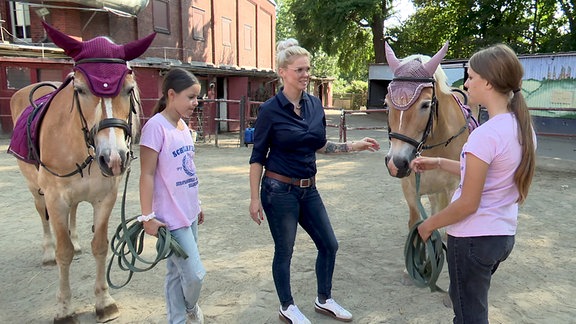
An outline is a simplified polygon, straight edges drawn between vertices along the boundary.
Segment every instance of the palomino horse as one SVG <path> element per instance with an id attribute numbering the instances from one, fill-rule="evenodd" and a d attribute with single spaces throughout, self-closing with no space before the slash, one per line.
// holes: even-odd
<path id="1" fill-rule="evenodd" d="M 458 160 L 462 147 L 467 140 L 469 133 L 477 124 L 467 106 L 463 105 L 459 94 L 453 92 L 447 83 L 447 78 L 440 65 L 448 47 L 448 43 L 431 58 L 423 55 L 413 55 L 399 61 L 390 47 L 386 42 L 385 49 L 387 61 L 394 75 L 386 96 L 386 102 L 389 108 L 388 120 L 390 147 L 385 160 L 390 175 L 401 178 L 404 196 L 409 207 L 409 229 L 421 218 L 417 206 L 418 193 L 428 196 L 433 214 L 447 205 L 459 182 L 459 176 L 442 171 L 429 171 L 421 174 L 421 181 L 417 194 L 415 177 L 410 171 L 410 162 L 418 155 L 441 157 Z"/>
<path id="2" fill-rule="evenodd" d="M 102 36 L 85 42 L 78 41 L 45 24 L 49 37 L 75 61 L 74 70 L 62 84 L 56 84 L 57 90 L 44 85 L 31 85 L 16 92 L 11 99 L 11 111 L 15 126 L 14 134 L 11 140 L 9 151 L 19 158 L 18 164 L 35 199 L 35 204 L 44 224 L 44 247 L 49 250 L 51 245 L 50 225 L 56 238 L 55 259 L 59 269 L 59 289 L 54 323 L 77 322 L 75 313 L 71 306 L 71 291 L 69 279 L 69 272 L 75 249 L 73 243 L 75 215 L 78 204 L 84 200 L 93 206 L 93 227 L 92 252 L 96 262 L 95 297 L 96 321 L 105 322 L 116 318 L 120 315 L 116 303 L 109 293 L 109 289 L 105 276 L 105 265 L 108 249 L 107 235 L 109 218 L 117 197 L 118 187 L 122 176 L 129 166 L 132 157 L 131 142 L 139 128 L 139 97 L 136 82 L 127 62 L 142 55 L 154 39 L 155 34 L 124 45 L 117 45 Z M 43 262 L 50 262 L 52 251 L 45 251 Z M 29 107 L 26 100 L 39 98 L 43 99 Z"/>

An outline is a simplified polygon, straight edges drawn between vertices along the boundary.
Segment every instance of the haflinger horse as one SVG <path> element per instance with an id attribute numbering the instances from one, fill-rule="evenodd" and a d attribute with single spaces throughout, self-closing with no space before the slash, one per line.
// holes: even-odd
<path id="1" fill-rule="evenodd" d="M 390 175 L 402 179 L 402 190 L 410 212 L 408 225 L 410 229 L 421 219 L 417 204 L 420 195 L 428 195 L 432 214 L 444 208 L 449 202 L 454 191 L 459 183 L 459 176 L 439 170 L 429 171 L 421 174 L 420 186 L 417 193 L 415 177 L 410 168 L 410 162 L 418 155 L 449 158 L 448 159 L 458 160 L 463 146 L 467 140 L 470 131 L 477 126 L 475 115 L 465 103 L 464 93 L 459 91 L 455 92 L 448 84 L 446 75 L 440 66 L 440 62 L 446 54 L 448 42 L 432 58 L 422 55 L 412 55 L 402 60 L 398 59 L 390 46 L 386 42 L 385 51 L 388 64 L 394 75 L 385 99 L 388 107 L 388 121 L 390 148 L 385 160 Z"/>
<path id="2" fill-rule="evenodd" d="M 70 266 L 75 252 L 79 250 L 75 237 L 76 210 L 80 202 L 85 201 L 93 206 L 93 237 L 91 245 L 96 264 L 95 285 L 94 290 L 96 299 L 95 306 L 97 322 L 107 322 L 120 316 L 115 300 L 110 296 L 105 274 L 105 265 L 108 249 L 108 221 L 117 197 L 118 187 L 124 172 L 128 169 L 132 158 L 131 145 L 139 130 L 140 103 L 136 80 L 127 62 L 141 56 L 153 41 L 155 33 L 124 45 L 117 45 L 105 37 L 98 37 L 84 42 L 75 40 L 44 23 L 44 27 L 53 42 L 75 61 L 73 71 L 63 83 L 34 84 L 18 90 L 11 99 L 11 112 L 15 126 L 9 149 L 18 158 L 18 164 L 34 197 L 36 208 L 42 219 L 44 234 L 44 264 L 55 261 L 59 268 L 59 289 L 54 323 L 77 323 L 75 311 L 71 308 L 71 291 L 69 277 Z M 50 225 L 54 233 L 56 244 L 54 254 Z"/>

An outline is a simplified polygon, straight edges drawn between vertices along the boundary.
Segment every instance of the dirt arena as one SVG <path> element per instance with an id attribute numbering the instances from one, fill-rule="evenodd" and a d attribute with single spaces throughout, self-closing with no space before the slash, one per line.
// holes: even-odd
<path id="1" fill-rule="evenodd" d="M 386 131 L 381 130 L 347 132 L 350 141 L 368 135 L 379 140 L 383 148 L 377 153 L 364 152 L 335 156 L 319 155 L 317 181 L 340 244 L 333 286 L 333 297 L 354 314 L 354 323 L 451 323 L 452 311 L 442 305 L 442 294 L 400 283 L 404 266 L 403 248 L 407 230 L 407 208 L 402 196 L 399 180 L 389 176 L 383 161 L 388 147 Z M 249 195 L 248 177 L 250 148 L 240 147 L 236 138 L 220 138 L 220 147 L 216 148 L 213 143 L 198 144 L 196 162 L 201 183 L 201 194 L 206 220 L 200 227 L 200 250 L 207 273 L 200 301 L 207 323 L 279 323 L 277 312 L 278 304 L 271 273 L 273 243 L 266 223 L 257 226 L 248 215 Z M 515 249 L 509 259 L 503 263 L 493 278 L 490 294 L 490 323 L 576 323 L 574 271 L 576 267 L 576 216 L 576 159 L 555 159 L 539 155 L 539 164 L 528 201 L 522 206 Z M 51 323 L 55 310 L 58 281 L 57 267 L 41 267 L 41 225 L 14 157 L 5 153 L 10 139 L 2 138 L 0 142 L 0 272 L 3 278 L 0 290 L 0 323 Z M 110 291 L 120 307 L 121 317 L 110 323 L 166 323 L 163 287 L 165 267 L 163 263 L 148 272 L 136 274 L 125 288 Z M 79 232 L 84 253 L 74 259 L 71 272 L 73 303 L 81 323 L 95 323 L 93 303 L 94 263 L 90 250 L 91 230 L 91 206 L 81 203 L 79 210 Z M 292 288 L 296 303 L 313 323 L 337 323 L 331 319 L 314 312 L 313 303 L 316 285 L 314 272 L 315 248 L 308 236 L 299 230 L 292 267 Z M 135 161 L 129 181 L 127 215 L 139 214 L 138 189 L 139 162 Z M 382 125 L 382 118 L 369 116 L 347 118 L 351 126 Z M 110 236 L 120 222 L 120 195 L 110 223 Z M 445 266 L 438 285 L 447 289 L 448 276 Z M 125 274 L 115 268 L 112 279 L 120 284 Z M 338 131 L 330 127 L 329 134 L 332 140 L 338 140 Z M 149 237 L 150 257 L 153 251 L 153 238 Z M 332 123 L 337 123 L 337 115 L 331 115 Z"/>

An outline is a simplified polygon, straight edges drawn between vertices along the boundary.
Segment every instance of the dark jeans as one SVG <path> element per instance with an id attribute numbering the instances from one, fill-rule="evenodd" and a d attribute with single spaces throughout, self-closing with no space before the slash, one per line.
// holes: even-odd
<path id="1" fill-rule="evenodd" d="M 456 237 L 448 236 L 447 258 L 450 281 L 449 292 L 455 315 L 453 323 L 462 324 L 488 323 L 488 294 L 492 275 L 497 269 L 500 263 L 506 259 L 512 251 L 515 240 L 513 236 Z"/>
<path id="2" fill-rule="evenodd" d="M 317 293 L 320 298 L 331 298 L 332 280 L 338 243 L 332 228 L 323 202 L 315 186 L 304 188 L 284 183 L 264 176 L 262 180 L 261 193 L 261 200 L 275 245 L 274 256 L 272 266 L 272 272 L 278 296 L 281 304 L 286 306 L 294 303 L 291 292 L 290 279 L 290 267 L 298 224 L 307 232 L 315 244 L 318 251 L 315 268 L 317 280 Z"/>

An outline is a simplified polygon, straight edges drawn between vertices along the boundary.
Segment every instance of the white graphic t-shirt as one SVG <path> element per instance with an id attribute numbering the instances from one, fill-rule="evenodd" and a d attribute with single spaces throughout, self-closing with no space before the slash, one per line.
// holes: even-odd
<path id="1" fill-rule="evenodd" d="M 198 191 L 199 184 L 194 162 L 195 148 L 190 131 L 187 126 L 181 131 L 168 122 L 163 115 L 158 113 L 148 120 L 142 130 L 140 145 L 147 147 L 159 153 L 156 172 L 153 199 L 153 209 L 158 219 L 166 224 L 169 230 L 173 230 L 189 226 L 196 220 L 200 210 Z"/>

